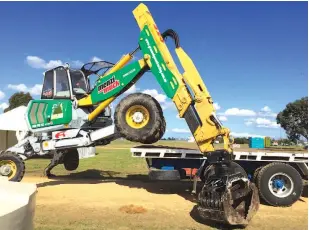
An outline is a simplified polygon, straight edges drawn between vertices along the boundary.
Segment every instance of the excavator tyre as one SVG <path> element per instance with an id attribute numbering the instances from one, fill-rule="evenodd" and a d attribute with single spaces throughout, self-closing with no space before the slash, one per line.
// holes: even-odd
<path id="1" fill-rule="evenodd" d="M 8 181 L 20 182 L 22 179 L 25 173 L 25 164 L 22 158 L 17 154 L 16 153 L 7 151 L 8 152 L 1 152 L 0 155 L 0 176 L 2 176 L 7 177 Z"/>
<path id="2" fill-rule="evenodd" d="M 114 116 L 115 125 L 117 129 L 122 136 L 128 140 L 135 142 L 139 142 L 145 144 L 151 144 L 156 142 L 161 139 L 165 132 L 166 127 L 166 123 L 164 118 L 162 109 L 160 105 L 156 99 L 151 96 L 147 94 L 139 93 L 135 93 L 129 95 L 121 100 L 119 104 L 117 105 Z"/>
<path id="3" fill-rule="evenodd" d="M 77 149 L 70 149 L 64 154 L 63 159 L 63 164 L 66 170 L 68 171 L 72 171 L 77 169 L 79 165 L 79 155 Z"/>

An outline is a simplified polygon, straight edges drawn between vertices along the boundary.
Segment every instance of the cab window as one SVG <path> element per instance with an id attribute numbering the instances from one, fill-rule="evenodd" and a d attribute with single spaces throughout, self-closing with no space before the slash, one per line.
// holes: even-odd
<path id="1" fill-rule="evenodd" d="M 53 81 L 53 70 L 52 70 L 45 72 L 45 76 L 42 91 L 41 99 L 52 99 L 53 97 L 54 82 Z"/>
<path id="2" fill-rule="evenodd" d="M 62 67 L 55 69 L 56 81 L 56 90 L 55 97 L 58 98 L 70 98 L 70 89 L 69 82 L 67 74 L 67 71 Z"/>
<path id="3" fill-rule="evenodd" d="M 78 70 L 70 70 L 71 81 L 72 85 L 72 90 L 74 95 L 81 94 L 83 95 L 87 93 L 87 84 L 84 76 L 82 72 Z"/>

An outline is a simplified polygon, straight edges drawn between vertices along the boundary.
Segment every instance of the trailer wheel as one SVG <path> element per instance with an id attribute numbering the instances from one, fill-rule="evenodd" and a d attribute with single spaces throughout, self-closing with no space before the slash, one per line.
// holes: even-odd
<path id="1" fill-rule="evenodd" d="M 253 175 L 252 182 L 256 184 L 257 186 L 257 180 L 260 170 L 265 166 L 261 166 L 257 168 L 256 168 Z"/>
<path id="2" fill-rule="evenodd" d="M 78 150 L 76 149 L 69 149 L 71 150 L 66 150 L 68 151 L 64 154 L 63 161 L 64 166 L 67 171 L 72 171 L 77 169 L 79 165 L 79 157 Z"/>
<path id="3" fill-rule="evenodd" d="M 156 142 L 161 139 L 164 134 L 166 129 L 166 125 L 162 109 L 159 104 L 154 98 L 147 94 L 138 93 L 134 93 L 129 95 L 120 101 L 116 108 L 114 116 L 115 125 L 119 133 L 125 138 L 130 141 L 143 143 L 144 144 L 151 144 Z"/>
<path id="4" fill-rule="evenodd" d="M 262 168 L 258 174 L 257 183 L 260 195 L 263 200 L 269 204 L 273 206 L 290 206 L 299 199 L 302 193 L 303 188 L 303 184 L 302 179 L 300 175 L 296 169 L 289 165 L 284 163 L 279 162 L 275 162 L 267 165 Z"/>
<path id="5" fill-rule="evenodd" d="M 19 155 L 12 152 L 5 152 L 0 155 L 0 176 L 4 176 L 9 178 L 8 179 L 9 181 L 20 182 L 22 179 L 24 175 L 25 171 L 25 166 L 24 162 L 20 156 Z"/>

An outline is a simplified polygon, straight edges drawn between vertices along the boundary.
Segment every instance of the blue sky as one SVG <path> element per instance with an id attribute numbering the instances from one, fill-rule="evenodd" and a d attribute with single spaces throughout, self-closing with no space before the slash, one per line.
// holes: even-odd
<path id="1" fill-rule="evenodd" d="M 275 123 L 275 115 L 283 109 L 287 103 L 308 95 L 308 11 L 306 2 L 146 2 L 161 32 L 171 27 L 179 33 L 181 45 L 194 61 L 214 101 L 219 105 L 217 113 L 225 126 L 229 127 L 236 136 L 250 134 L 277 137 L 285 137 L 285 132 Z M 34 97 L 38 97 L 43 78 L 42 72 L 49 68 L 67 61 L 72 65 L 79 65 L 95 58 L 115 62 L 124 54 L 131 51 L 137 46 L 139 29 L 131 12 L 139 2 L 0 2 L 0 9 L 0 59 L 2 68 L 0 75 L 0 107 L 4 108 L 10 96 L 17 90 L 30 91 Z M 146 74 L 129 92 L 140 91 L 150 93 L 158 99 L 164 108 L 164 114 L 167 120 L 167 136 L 190 137 L 185 121 L 176 118 L 177 113 L 170 100 L 163 95 L 159 85 L 151 74 Z"/>

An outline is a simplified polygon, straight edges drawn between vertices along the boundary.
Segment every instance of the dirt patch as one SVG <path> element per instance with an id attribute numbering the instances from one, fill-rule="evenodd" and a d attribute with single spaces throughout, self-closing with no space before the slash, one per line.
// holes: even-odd
<path id="1" fill-rule="evenodd" d="M 119 208 L 120 211 L 123 212 L 127 213 L 128 214 L 139 214 L 147 212 L 147 211 L 144 207 L 140 206 L 135 206 L 137 205 L 129 204 L 131 205 L 126 205 Z"/>
<path id="2" fill-rule="evenodd" d="M 25 177 L 23 181 L 28 182 L 37 183 L 38 187 L 35 215 L 35 230 L 113 230 L 117 229 L 152 230 L 162 229 L 179 230 L 195 229 L 196 230 L 206 230 L 215 229 L 210 225 L 205 225 L 198 222 L 189 215 L 195 205 L 195 202 L 190 195 L 191 183 L 187 185 L 182 182 L 157 183 L 137 180 L 119 180 L 115 181 L 105 180 L 90 180 L 67 179 L 63 181 L 51 180 L 41 178 L 29 177 Z M 308 198 L 303 197 L 290 207 L 283 208 L 261 205 L 257 214 L 253 218 L 246 230 L 256 230 L 260 229 L 301 230 L 308 229 Z"/>

